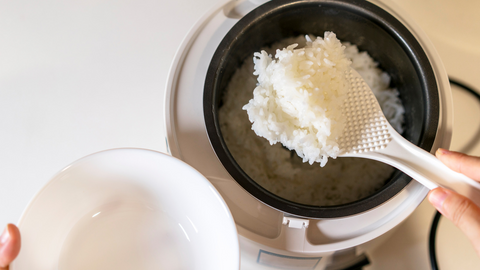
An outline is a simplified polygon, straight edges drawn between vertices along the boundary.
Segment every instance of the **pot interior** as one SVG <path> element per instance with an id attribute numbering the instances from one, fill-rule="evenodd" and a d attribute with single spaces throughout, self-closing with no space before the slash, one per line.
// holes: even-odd
<path id="1" fill-rule="evenodd" d="M 293 215 L 314 218 L 331 218 L 352 215 L 371 209 L 381 204 L 399 192 L 411 181 L 409 177 L 396 170 L 379 191 L 358 201 L 342 205 L 328 206 L 316 206 L 300 204 L 283 199 L 264 189 L 246 174 L 233 158 L 226 145 L 219 126 L 218 111 L 222 104 L 223 93 L 235 71 L 241 66 L 245 59 L 253 57 L 253 53 L 285 38 L 308 34 L 323 37 L 324 31 L 333 31 L 341 41 L 346 41 L 356 45 L 360 51 L 367 51 L 391 77 L 391 86 L 398 90 L 405 109 L 404 138 L 430 152 L 438 126 L 439 110 L 438 90 L 432 67 L 420 44 L 402 23 L 382 9 L 369 2 L 357 0 L 353 1 L 293 1 L 275 0 L 267 3 L 257 8 L 240 20 L 226 35 L 214 54 L 208 70 L 204 91 L 204 112 L 208 135 L 215 152 L 226 169 L 239 184 L 252 195 L 269 206 Z"/>

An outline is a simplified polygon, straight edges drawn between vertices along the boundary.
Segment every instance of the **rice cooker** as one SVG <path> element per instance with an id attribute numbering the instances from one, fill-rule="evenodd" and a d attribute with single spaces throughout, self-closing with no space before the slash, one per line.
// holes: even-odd
<path id="1" fill-rule="evenodd" d="M 185 38 L 175 57 L 168 79 L 165 100 L 166 143 L 168 152 L 197 169 L 211 182 L 224 198 L 233 216 L 238 230 L 242 262 L 241 269 L 343 269 L 368 263 L 365 251 L 381 244 L 397 226 L 411 214 L 427 195 L 428 189 L 399 171 L 395 172 L 381 189 L 369 197 L 344 205 L 325 207 L 298 204 L 281 198 L 267 191 L 253 181 L 237 164 L 225 145 L 218 122 L 218 111 L 223 91 L 233 73 L 245 59 L 260 49 L 284 38 L 304 34 L 323 35 L 324 31 L 334 31 L 340 40 L 350 42 L 369 53 L 392 78 L 392 82 L 398 90 L 406 111 L 404 137 L 428 151 L 434 152 L 439 147 L 448 148 L 451 140 L 453 109 L 450 87 L 445 69 L 431 42 L 409 16 L 388 0 L 279 0 L 273 1 L 245 0 L 220 3 L 198 21 Z"/>

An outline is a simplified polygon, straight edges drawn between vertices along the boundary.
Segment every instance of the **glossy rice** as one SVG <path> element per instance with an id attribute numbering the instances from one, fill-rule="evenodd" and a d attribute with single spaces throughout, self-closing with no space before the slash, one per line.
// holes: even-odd
<path id="1" fill-rule="evenodd" d="M 338 205 L 355 201 L 368 196 L 380 189 L 390 177 L 394 169 L 388 165 L 370 160 L 355 158 L 344 158 L 330 159 L 324 168 L 316 164 L 304 163 L 301 158 L 278 143 L 271 145 L 267 139 L 257 136 L 253 130 L 246 111 L 241 108 L 253 98 L 253 92 L 257 85 L 257 78 L 254 74 L 253 57 L 245 60 L 242 66 L 233 75 L 224 93 L 222 106 L 219 110 L 219 118 L 222 135 L 231 154 L 242 169 L 256 182 L 267 190 L 285 199 L 302 204 L 321 206 Z M 344 42 L 344 52 L 347 58 L 351 60 L 351 67 L 357 70 L 374 92 L 387 118 L 397 131 L 402 132 L 404 109 L 398 96 L 398 90 L 390 88 L 390 76 L 378 68 L 376 62 L 365 52 L 359 52 L 355 45 Z M 291 44 L 298 43 L 300 48 L 306 46 L 306 40 L 304 36 L 286 39 L 265 49 L 266 53 L 273 54 L 275 50 L 284 48 Z M 309 40 L 316 40 L 315 36 L 310 36 Z"/>
<path id="2" fill-rule="evenodd" d="M 306 35 L 306 45 L 302 48 L 297 48 L 297 42 L 283 49 L 277 49 L 274 57 L 263 51 L 254 54 L 254 73 L 257 77 L 257 85 L 253 92 L 253 97 L 243 108 L 247 113 L 253 129 L 257 135 L 266 139 L 272 144 L 280 143 L 288 149 L 295 151 L 302 161 L 311 164 L 318 162 L 323 167 L 327 162 L 329 157 L 336 158 L 340 152 L 338 139 L 342 134 L 347 120 L 342 108 L 350 86 L 345 74 L 350 68 L 350 62 L 344 52 L 345 48 L 332 32 L 325 32 L 324 38 L 318 37 L 312 40 Z"/>

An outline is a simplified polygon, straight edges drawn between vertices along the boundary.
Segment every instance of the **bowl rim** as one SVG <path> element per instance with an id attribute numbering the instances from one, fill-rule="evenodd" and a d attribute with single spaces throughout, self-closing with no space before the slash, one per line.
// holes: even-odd
<path id="1" fill-rule="evenodd" d="M 30 265 L 35 262 L 35 258 L 30 257 L 24 253 L 39 254 L 36 248 L 40 245 L 38 239 L 31 234 L 38 229 L 38 224 L 47 223 L 43 220 L 30 218 L 34 215 L 49 216 L 43 211 L 38 211 L 45 205 L 52 202 L 51 198 L 45 196 L 49 193 L 56 193 L 66 185 L 70 188 L 77 188 L 83 185 L 93 190 L 97 187 L 97 183 L 104 181 L 111 182 L 114 177 L 122 176 L 122 172 L 128 172 L 121 181 L 131 184 L 155 187 L 158 191 L 158 186 L 170 187 L 174 186 L 189 190 L 192 194 L 201 191 L 194 187 L 202 187 L 200 199 L 216 206 L 215 211 L 208 211 L 202 212 L 202 218 L 187 217 L 188 221 L 196 232 L 194 222 L 199 221 L 205 226 L 210 226 L 212 221 L 220 227 L 221 231 L 216 230 L 215 239 L 222 239 L 223 251 L 229 254 L 221 260 L 217 260 L 218 264 L 233 270 L 238 268 L 240 261 L 240 250 L 237 230 L 233 217 L 222 196 L 209 180 L 197 170 L 183 161 L 168 154 L 153 150 L 140 148 L 114 148 L 92 153 L 71 163 L 54 175 L 32 198 L 23 212 L 17 225 L 27 237 L 19 257 L 10 265 L 10 269 L 24 269 L 22 263 L 26 262 Z M 92 175 L 99 178 L 87 181 L 91 183 L 77 185 L 68 183 L 69 179 L 74 179 L 79 171 Z M 192 201 L 198 202 L 198 198 L 191 197 L 190 201 L 184 201 L 185 203 L 179 204 L 179 208 L 187 209 Z M 212 234 L 205 235 L 200 237 L 204 244 L 212 239 Z M 50 227 L 48 233 L 58 234 L 59 228 Z M 179 202 L 183 196 L 171 195 Z M 118 170 L 118 165 L 125 165 L 124 169 Z M 161 199 L 154 190 L 155 199 Z M 181 167 L 181 170 L 171 171 L 176 167 Z M 218 257 L 217 253 L 213 252 L 211 257 Z M 164 209 L 160 212 L 168 213 L 169 209 Z M 36 243 L 34 251 L 32 248 L 31 243 Z M 194 207 L 202 207 L 201 205 L 194 203 Z M 198 249 L 198 253 L 206 251 L 203 249 Z M 184 213 L 174 213 L 179 217 Z M 137 182 L 132 178 L 143 179 Z M 220 245 L 214 247 L 218 252 Z M 138 159 L 147 163 L 138 163 Z M 190 177 L 178 177 L 183 174 Z M 173 178 L 180 181 L 168 181 Z M 51 211 L 49 215 L 58 215 Z M 184 185 L 189 183 L 195 183 L 195 185 Z M 186 235 L 184 227 L 180 227 Z M 57 218 L 62 221 L 63 216 Z"/>

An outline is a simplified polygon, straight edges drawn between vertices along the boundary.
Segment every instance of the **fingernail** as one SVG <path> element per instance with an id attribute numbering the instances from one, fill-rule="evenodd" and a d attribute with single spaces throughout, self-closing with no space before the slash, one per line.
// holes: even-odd
<path id="1" fill-rule="evenodd" d="M 438 148 L 440 149 L 437 149 L 437 153 L 443 155 L 449 154 L 452 152 L 450 151 L 442 148 Z"/>
<path id="2" fill-rule="evenodd" d="M 9 240 L 10 236 L 10 235 L 7 228 L 5 228 L 1 236 L 0 237 L 0 244 L 4 244 Z"/>
<path id="3" fill-rule="evenodd" d="M 444 191 L 441 189 L 434 189 L 436 190 L 432 190 L 428 198 L 429 198 L 429 200 L 434 206 L 436 208 L 439 210 L 442 210 L 443 203 L 446 198 L 448 194 Z"/>

